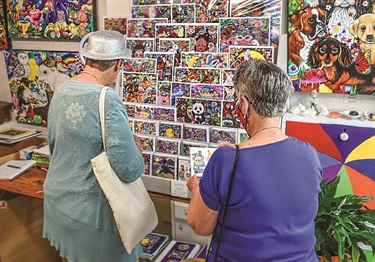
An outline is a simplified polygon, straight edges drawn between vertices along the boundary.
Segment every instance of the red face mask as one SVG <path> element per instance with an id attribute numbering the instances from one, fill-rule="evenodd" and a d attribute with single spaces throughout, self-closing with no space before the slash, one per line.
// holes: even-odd
<path id="1" fill-rule="evenodd" d="M 239 103 L 237 102 L 234 106 L 235 111 L 239 119 L 242 126 L 242 129 L 243 127 L 246 131 L 246 118 L 248 106 L 247 104 L 246 108 L 246 114 L 244 115 L 241 111 L 237 104 Z"/>

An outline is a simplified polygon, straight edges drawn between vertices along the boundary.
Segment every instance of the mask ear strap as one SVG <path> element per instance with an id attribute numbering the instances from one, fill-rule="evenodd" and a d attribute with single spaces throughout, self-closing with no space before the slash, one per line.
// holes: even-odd
<path id="1" fill-rule="evenodd" d="M 82 50 L 86 42 L 89 37 L 93 32 L 90 32 L 81 39 L 79 47 L 79 50 Z M 80 51 L 80 55 L 79 53 L 81 61 L 83 64 L 84 66 L 86 63 L 86 61 L 84 57 Z"/>
<path id="2" fill-rule="evenodd" d="M 245 112 L 244 116 L 246 119 L 247 115 L 249 108 L 249 103 L 247 98 L 245 98 Z"/>

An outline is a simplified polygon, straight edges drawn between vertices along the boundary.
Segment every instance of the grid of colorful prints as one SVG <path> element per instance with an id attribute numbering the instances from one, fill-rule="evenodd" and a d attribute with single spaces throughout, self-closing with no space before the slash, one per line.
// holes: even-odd
<path id="1" fill-rule="evenodd" d="M 229 60 L 230 68 L 238 69 L 243 63 L 252 59 L 257 59 L 264 60 L 272 62 L 274 62 L 274 47 L 272 46 L 251 47 L 245 46 L 229 46 L 229 53 L 230 55 Z"/>
<path id="2" fill-rule="evenodd" d="M 176 109 L 173 107 L 167 107 L 159 106 L 155 106 L 154 111 L 154 118 L 155 120 L 170 121 L 175 121 Z"/>
<path id="3" fill-rule="evenodd" d="M 167 23 L 169 19 L 163 18 L 135 18 L 131 19 L 127 19 L 127 37 L 134 38 L 155 38 L 155 25 L 159 23 Z"/>
<path id="4" fill-rule="evenodd" d="M 181 144 L 181 156 L 188 157 L 190 157 L 190 147 L 194 147 L 207 148 L 208 146 L 208 144 L 206 143 L 192 142 L 183 140 Z"/>
<path id="5" fill-rule="evenodd" d="M 188 157 L 178 157 L 178 164 L 177 179 L 181 181 L 187 181 L 191 176 L 191 167 L 190 158 Z"/>
<path id="6" fill-rule="evenodd" d="M 217 1 L 206 1 L 186 0 L 182 0 L 182 3 L 200 3 L 197 5 L 196 16 L 196 22 L 199 23 L 217 23 L 219 19 L 219 18 L 228 17 L 229 12 L 228 3 L 229 1 L 225 0 Z"/>
<path id="7" fill-rule="evenodd" d="M 192 175 L 196 175 L 200 178 L 202 176 L 207 165 L 212 155 L 217 148 L 204 148 L 190 147 L 190 158 Z"/>
<path id="8" fill-rule="evenodd" d="M 270 0 L 256 1 L 240 0 L 235 1 L 230 1 L 230 17 L 271 17 L 271 33 L 270 37 L 272 46 L 278 47 L 279 43 L 280 27 L 282 0 Z"/>
<path id="9" fill-rule="evenodd" d="M 152 176 L 153 176 L 170 179 L 177 179 L 176 174 L 177 176 L 177 156 L 170 155 L 161 153 L 153 153 L 152 158 Z"/>
<path id="10" fill-rule="evenodd" d="M 158 81 L 168 81 L 172 82 L 173 81 L 174 61 L 174 53 L 153 52 L 145 52 L 144 55 L 145 58 L 152 58 L 157 60 L 157 69 Z"/>
<path id="11" fill-rule="evenodd" d="M 375 15 L 373 11 L 373 1 L 364 1 L 371 4 L 364 5 L 360 0 L 351 1 L 347 6 L 333 4 L 329 1 L 323 1 L 318 5 L 312 5 L 309 1 L 299 0 L 288 4 L 288 72 L 296 91 L 309 92 L 315 90 L 322 93 L 357 94 L 364 94 L 375 95 L 375 52 L 374 44 L 368 45 L 364 28 L 374 23 Z M 325 57 L 334 57 L 342 59 L 332 59 L 328 65 Z M 308 25 L 306 21 L 313 21 L 313 26 Z M 337 54 L 333 54 L 335 50 L 339 50 Z M 323 48 L 329 46 L 333 48 Z M 342 77 L 345 73 L 346 78 Z"/>
<path id="12" fill-rule="evenodd" d="M 221 122 L 222 101 L 207 100 L 200 99 L 178 98 L 176 100 L 176 109 L 177 121 L 180 122 L 205 125 L 220 126 Z"/>
<path id="13" fill-rule="evenodd" d="M 245 130 L 241 128 L 241 129 L 238 130 L 238 143 L 241 143 L 249 139 L 250 138 L 247 132 L 245 131 L 247 130 Z"/>
<path id="14" fill-rule="evenodd" d="M 163 138 L 157 137 L 155 140 L 155 152 L 170 154 L 175 155 L 179 155 L 180 153 L 180 142 L 182 141 L 175 139 Z"/>
<path id="15" fill-rule="evenodd" d="M 220 84 L 221 82 L 221 69 L 213 68 L 193 68 L 179 67 L 175 67 L 175 82 L 187 82 L 192 83 L 213 84 Z"/>
<path id="16" fill-rule="evenodd" d="M 172 5 L 171 16 L 171 22 L 174 23 L 195 23 L 196 4 L 192 3 L 190 4 L 174 4 Z"/>
<path id="17" fill-rule="evenodd" d="M 134 132 L 138 134 L 149 135 L 156 136 L 158 133 L 158 126 L 159 122 L 157 121 L 151 120 L 147 120 L 135 119 L 134 124 Z"/>
<path id="18" fill-rule="evenodd" d="M 191 84 L 191 98 L 200 99 L 207 99 L 220 101 L 223 100 L 224 96 L 224 86 L 222 85 L 202 84 Z"/>
<path id="19" fill-rule="evenodd" d="M 126 58 L 125 57 L 124 62 L 123 72 L 130 72 L 141 73 L 156 74 L 156 59 L 144 58 Z"/>
<path id="20" fill-rule="evenodd" d="M 142 158 L 143 156 L 145 166 L 143 174 L 147 175 L 151 175 L 152 173 L 152 163 L 151 165 L 152 157 L 153 153 L 152 152 L 144 151 L 142 153 Z"/>
<path id="21" fill-rule="evenodd" d="M 3 6 L 3 1 L 0 1 L 0 50 L 8 49 L 10 46 L 7 36 L 7 27 L 5 23 L 5 6 Z"/>
<path id="22" fill-rule="evenodd" d="M 210 138 L 209 142 L 214 143 L 225 143 L 236 144 L 237 142 L 237 129 L 221 128 L 217 128 L 213 127 L 210 131 Z"/>
<path id="23" fill-rule="evenodd" d="M 136 115 L 136 104 L 134 103 L 124 103 L 125 109 L 126 107 L 127 113 L 129 118 L 134 118 Z"/>
<path id="24" fill-rule="evenodd" d="M 123 101 L 128 102 L 140 103 L 151 104 L 156 104 L 156 93 L 157 75 L 155 74 L 142 73 L 128 72 L 123 72 L 123 81 L 122 85 L 123 89 Z"/>
<path id="25" fill-rule="evenodd" d="M 222 120 L 221 126 L 224 127 L 240 128 L 241 126 L 239 119 L 235 111 L 234 107 L 234 103 L 232 100 L 231 102 L 227 101 L 223 101 L 223 105 Z"/>
<path id="26" fill-rule="evenodd" d="M 126 44 L 126 48 L 130 50 L 131 50 L 131 56 L 134 58 L 143 58 L 144 56 L 144 52 L 153 52 L 155 47 L 154 46 L 155 42 L 154 38 L 127 38 L 125 42 Z"/>
<path id="27" fill-rule="evenodd" d="M 170 82 L 158 82 L 157 85 L 157 96 L 156 103 L 157 105 L 170 106 L 171 104 L 171 89 L 172 83 Z"/>
<path id="28" fill-rule="evenodd" d="M 228 65 L 229 57 L 228 53 L 219 53 L 197 52 L 181 52 L 181 67 L 185 67 L 206 68 L 228 68 Z"/>
<path id="29" fill-rule="evenodd" d="M 103 18 L 104 26 L 104 30 L 112 30 L 117 31 L 124 35 L 126 35 L 127 31 L 127 18 L 119 17 L 104 16 Z"/>
<path id="30" fill-rule="evenodd" d="M 83 66 L 77 53 L 70 53 L 43 51 L 5 50 L 4 50 L 4 54 L 11 96 L 16 115 L 16 121 L 39 125 L 46 125 L 48 113 L 49 104 L 53 94 L 58 85 L 74 76 L 78 74 L 83 70 Z"/>
<path id="31" fill-rule="evenodd" d="M 155 148 L 155 138 L 154 136 L 144 135 L 138 135 L 138 136 L 140 139 L 143 151 L 148 151 L 153 152 Z"/>
<path id="32" fill-rule="evenodd" d="M 32 1 L 14 0 L 7 0 L 8 7 L 7 15 L 10 19 L 7 20 L 9 38 L 20 38 L 35 39 L 39 38 L 58 39 L 80 39 L 90 32 L 94 32 L 94 12 L 93 1 L 82 0 L 72 1 L 50 0 Z"/>
<path id="33" fill-rule="evenodd" d="M 164 4 L 172 4 L 173 1 L 171 0 L 132 0 L 132 4 L 135 5 L 147 5 Z"/>
<path id="34" fill-rule="evenodd" d="M 196 125 L 194 125 L 184 124 L 183 133 L 183 139 L 196 141 L 203 142 L 208 142 L 209 134 L 209 127 L 204 127 Z"/>
<path id="35" fill-rule="evenodd" d="M 171 22 L 171 14 L 172 10 L 171 5 L 163 5 L 157 4 L 159 5 L 133 5 L 131 8 L 131 12 L 132 18 L 163 18 L 168 19 L 168 22 Z"/>
<path id="36" fill-rule="evenodd" d="M 245 18 L 224 18 L 220 19 L 219 28 L 220 28 L 219 35 L 220 52 L 229 52 L 229 46 L 270 46 L 270 17 L 247 17 Z"/>
<path id="37" fill-rule="evenodd" d="M 172 91 L 172 96 L 171 105 L 174 106 L 176 105 L 176 98 L 190 98 L 190 84 L 188 83 L 184 83 L 172 82 L 172 88 L 171 93 Z"/>
<path id="38" fill-rule="evenodd" d="M 178 123 L 162 121 L 159 124 L 159 136 L 163 137 L 179 139 L 182 139 L 183 135 L 183 125 L 182 123 Z"/>

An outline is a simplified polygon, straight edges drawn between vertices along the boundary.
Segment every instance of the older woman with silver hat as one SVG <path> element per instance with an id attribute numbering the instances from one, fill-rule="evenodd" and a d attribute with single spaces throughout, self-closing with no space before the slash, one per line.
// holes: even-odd
<path id="1" fill-rule="evenodd" d="M 93 172 L 90 160 L 103 151 L 99 114 L 99 99 L 101 90 L 114 82 L 122 67 L 123 58 L 126 57 L 125 42 L 122 34 L 114 31 L 98 31 L 90 34 L 87 40 L 80 49 L 80 53 L 86 64 L 83 72 L 58 86 L 50 103 L 48 119 L 48 137 L 50 149 L 50 166 L 44 185 L 44 219 L 43 234 L 60 253 L 63 260 L 74 261 L 135 261 L 142 250 L 139 244 L 129 255 L 124 247 L 119 235 L 111 208 L 97 181 Z M 105 135 L 107 154 L 112 167 L 118 175 L 121 180 L 131 182 L 140 177 L 144 169 L 144 163 L 141 151 L 139 138 L 134 137 L 129 126 L 128 116 L 120 96 L 110 87 L 106 92 L 105 103 Z"/>

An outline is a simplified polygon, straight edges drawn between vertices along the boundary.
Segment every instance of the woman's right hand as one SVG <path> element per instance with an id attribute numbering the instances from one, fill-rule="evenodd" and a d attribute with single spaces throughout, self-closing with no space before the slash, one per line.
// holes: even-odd
<path id="1" fill-rule="evenodd" d="M 188 179 L 187 184 L 187 186 L 191 192 L 192 191 L 195 190 L 193 189 L 199 187 L 200 178 L 198 176 L 194 175 Z"/>
<path id="2" fill-rule="evenodd" d="M 142 153 L 143 148 L 142 147 L 142 143 L 139 137 L 135 134 L 133 134 L 133 137 L 139 152 Z"/>

